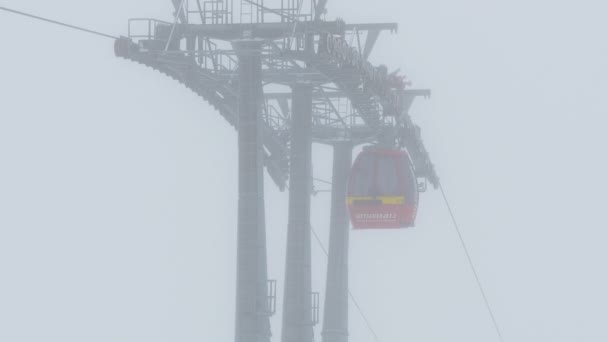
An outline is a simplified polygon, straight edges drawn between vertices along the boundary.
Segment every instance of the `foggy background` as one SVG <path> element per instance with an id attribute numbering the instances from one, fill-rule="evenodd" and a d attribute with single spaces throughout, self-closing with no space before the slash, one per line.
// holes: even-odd
<path id="1" fill-rule="evenodd" d="M 6 13 L 0 15 L 0 341 L 233 341 L 236 250 L 237 157 L 235 130 L 203 100 L 173 80 L 146 67 L 114 57 L 112 41 Z M 404 70 L 416 87 L 433 89 L 431 101 L 418 100 L 412 110 L 413 118 L 423 129 L 423 136 L 447 192 L 507 342 L 607 341 L 608 310 L 606 175 L 608 56 L 606 9 L 604 1 L 375 0 L 329 0 L 328 18 L 342 17 L 348 22 L 399 22 L 398 35 L 383 34 L 370 61 Z M 382 341 L 498 341 L 438 191 L 423 193 L 416 229 L 351 232 L 351 289 Z M 5 0 L 2 5 L 116 35 L 126 34 L 129 17 L 171 18 L 173 9 L 169 0 L 54 0 Z M 279 280 L 278 313 L 272 318 L 274 341 L 280 339 L 280 330 L 288 199 L 266 178 L 269 278 Z M 313 198 L 313 226 L 326 245 L 328 237 L 329 193 Z M 314 177 L 330 180 L 331 149 L 314 145 Z M 326 259 L 319 246 L 313 243 L 314 288 L 323 298 Z M 371 342 L 373 337 L 351 304 L 350 342 Z"/>

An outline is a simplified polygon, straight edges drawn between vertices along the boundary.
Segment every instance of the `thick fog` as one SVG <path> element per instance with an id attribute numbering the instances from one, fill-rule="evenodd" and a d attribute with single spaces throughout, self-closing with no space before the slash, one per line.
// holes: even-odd
<path id="1" fill-rule="evenodd" d="M 185 87 L 156 71 L 114 56 L 113 41 L 0 11 L 0 324 L 0 342 L 61 341 L 232 341 L 234 337 L 237 177 L 236 131 L 210 106 Z M 608 309 L 606 192 L 607 188 L 608 64 L 606 5 L 601 0 L 561 1 L 403 0 L 329 0 L 328 18 L 342 17 L 348 23 L 399 22 L 398 34 L 383 33 L 370 59 L 406 73 L 416 88 L 432 88 L 432 99 L 417 101 L 411 111 L 437 168 L 506 341 L 529 342 L 608 341 Z M 422 195 L 416 228 L 396 231 L 352 231 L 350 246 L 350 287 L 381 342 L 422 341 L 498 341 L 440 193 L 431 189 Z M 6 0 L 1 5 L 116 35 L 126 35 L 128 18 L 149 17 L 170 20 L 174 8 L 169 0 L 44 1 Z M 269 277 L 279 281 L 278 312 L 271 320 L 274 342 L 280 339 L 288 198 L 266 177 Z M 320 193 L 313 198 L 313 228 L 327 246 L 330 194 Z M 331 180 L 331 148 L 314 144 L 314 177 Z M 350 342 L 368 342 L 374 339 L 355 307 L 350 305 Z M 313 289 L 323 297 L 326 257 L 313 241 Z M 314 328 L 319 342 L 321 326 Z"/>

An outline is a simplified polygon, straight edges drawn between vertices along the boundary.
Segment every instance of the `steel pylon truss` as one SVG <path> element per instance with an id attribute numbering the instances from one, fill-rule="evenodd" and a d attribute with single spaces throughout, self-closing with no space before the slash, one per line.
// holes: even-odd
<path id="1" fill-rule="evenodd" d="M 398 72 L 390 73 L 384 65 L 374 66 L 368 60 L 381 31 L 397 31 L 397 24 L 348 24 L 341 20 L 324 20 L 323 14 L 324 1 L 282 0 L 233 0 L 172 0 L 176 9 L 175 22 L 144 18 L 130 19 L 128 36 L 118 39 L 116 46 L 117 55 L 148 66 L 164 73 L 187 86 L 215 107 L 232 126 L 237 126 L 238 59 L 230 42 L 244 38 L 263 40 L 262 56 L 264 103 L 264 125 L 265 165 L 276 184 L 283 189 L 288 176 L 291 114 L 291 97 L 290 86 L 301 81 L 313 85 L 313 140 L 322 143 L 333 143 L 337 141 L 350 141 L 354 144 L 380 142 L 407 148 L 413 160 L 418 177 L 426 179 L 436 186 L 438 178 L 420 136 L 420 130 L 410 119 L 408 111 L 414 99 L 419 96 L 430 96 L 430 91 L 412 89 Z"/>

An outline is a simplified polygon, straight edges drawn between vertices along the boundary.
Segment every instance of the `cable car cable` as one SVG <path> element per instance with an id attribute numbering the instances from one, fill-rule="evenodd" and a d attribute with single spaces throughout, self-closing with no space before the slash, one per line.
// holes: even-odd
<path id="1" fill-rule="evenodd" d="M 439 183 L 439 188 L 447 208 L 451 217 L 452 222 L 455 229 L 459 238 L 461 244 L 464 251 L 473 274 L 476 281 L 481 294 L 486 306 L 488 312 L 500 341 L 504 342 L 503 336 L 494 313 L 482 284 L 479 276 L 469 251 L 454 214 L 452 208 L 441 183 Z"/>
<path id="2" fill-rule="evenodd" d="M 54 20 L 42 17 L 27 13 L 11 9 L 4 7 L 0 7 L 0 10 L 24 16 L 38 20 L 69 28 L 92 34 L 103 37 L 115 40 L 120 38 L 115 36 L 114 36 L 100 32 L 81 27 Z"/>
<path id="3" fill-rule="evenodd" d="M 361 307 L 353 294 L 349 288 L 348 293 L 350 298 L 358 312 L 364 321 L 368 329 L 373 336 L 376 342 L 381 342 L 381 341 L 375 330 L 373 328 L 369 320 L 363 311 Z M 329 258 L 329 254 L 327 249 L 323 244 L 313 227 L 311 225 L 310 229 L 318 244 L 326 256 Z"/>

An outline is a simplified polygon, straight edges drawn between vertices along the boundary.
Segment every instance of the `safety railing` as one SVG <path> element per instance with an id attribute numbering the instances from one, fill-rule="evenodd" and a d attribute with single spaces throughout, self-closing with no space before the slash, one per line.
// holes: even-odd
<path id="1" fill-rule="evenodd" d="M 172 25 L 171 23 L 155 19 L 149 18 L 133 18 L 128 21 L 128 37 L 133 40 L 149 40 L 158 39 L 157 31 L 160 26 L 167 27 Z"/>
<path id="2" fill-rule="evenodd" d="M 203 24 L 215 24 L 213 25 L 229 24 L 233 24 L 233 16 L 234 0 L 186 0 L 185 9 L 189 23 L 194 23 L 193 19 L 195 18 Z"/>

